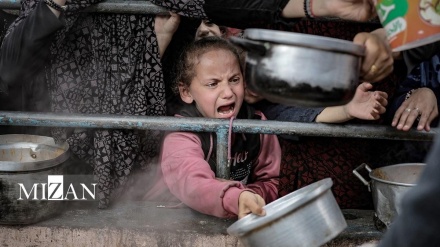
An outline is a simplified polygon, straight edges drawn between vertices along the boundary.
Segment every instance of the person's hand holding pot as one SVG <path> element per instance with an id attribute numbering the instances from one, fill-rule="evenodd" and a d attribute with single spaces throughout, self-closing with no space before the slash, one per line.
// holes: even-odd
<path id="1" fill-rule="evenodd" d="M 361 80 L 369 82 L 377 82 L 383 79 L 387 76 L 393 71 L 393 67 L 394 61 L 392 52 L 385 34 L 385 30 L 381 28 L 369 33 L 365 32 L 359 33 L 353 38 L 353 43 L 361 45 L 365 47 L 365 55 L 362 62 L 361 73 Z"/>

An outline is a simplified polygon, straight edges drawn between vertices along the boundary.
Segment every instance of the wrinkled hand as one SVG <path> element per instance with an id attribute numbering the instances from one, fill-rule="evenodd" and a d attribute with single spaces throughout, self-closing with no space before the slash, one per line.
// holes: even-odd
<path id="1" fill-rule="evenodd" d="M 364 82 L 357 87 L 355 94 L 352 100 L 344 106 L 346 110 L 347 115 L 352 117 L 361 119 L 366 120 L 375 120 L 379 119 L 381 114 L 385 113 L 388 102 L 387 99 L 388 95 L 384 92 L 380 91 L 369 91 L 373 87 L 371 83 Z"/>
<path id="2" fill-rule="evenodd" d="M 437 100 L 435 95 L 431 89 L 427 88 L 419 88 L 411 94 L 409 98 L 403 102 L 396 112 L 391 125 L 399 130 L 408 131 L 413 125 L 416 119 L 420 116 L 419 121 L 417 126 L 417 130 L 421 130 L 430 131 L 430 125 L 433 120 L 438 116 L 438 111 Z"/>
<path id="3" fill-rule="evenodd" d="M 328 15 L 338 17 L 344 19 L 358 21 L 366 21 L 377 15 L 376 14 L 375 8 L 372 0 L 326 0 L 324 1 L 318 1 L 314 2 L 314 5 L 317 5 L 322 2 L 322 3 L 327 5 L 326 9 L 330 12 Z M 326 16 L 325 15 L 318 15 L 320 16 Z"/>
<path id="4" fill-rule="evenodd" d="M 247 88 L 245 90 L 244 100 L 249 104 L 253 104 L 258 102 L 264 99 L 265 98 L 252 91 Z"/>
<path id="5" fill-rule="evenodd" d="M 370 33 L 363 32 L 356 35 L 353 40 L 354 43 L 361 45 L 365 47 L 365 56 L 362 62 L 361 73 L 361 78 L 363 81 L 374 82 L 380 81 L 390 74 L 393 70 L 393 66 L 394 62 L 393 55 L 386 36 L 384 28 L 381 28 Z"/>
<path id="6" fill-rule="evenodd" d="M 266 214 L 265 210 L 261 207 L 265 206 L 265 202 L 263 198 L 259 195 L 251 192 L 249 191 L 244 191 L 240 194 L 239 199 L 239 207 L 238 218 L 240 219 L 247 215 L 251 213 L 261 216 L 267 215 Z"/>

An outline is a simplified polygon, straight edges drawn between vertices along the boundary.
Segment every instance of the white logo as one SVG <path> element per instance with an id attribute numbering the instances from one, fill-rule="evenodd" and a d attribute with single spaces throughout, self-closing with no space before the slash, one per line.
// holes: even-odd
<path id="1" fill-rule="evenodd" d="M 97 183 L 91 183 L 89 188 L 83 183 L 76 184 L 72 183 L 68 183 L 67 189 L 65 192 L 64 181 L 64 175 L 48 175 L 47 183 L 34 183 L 31 188 L 27 187 L 22 183 L 18 183 L 19 187 L 19 196 L 17 200 L 95 200 L 96 188 Z"/>

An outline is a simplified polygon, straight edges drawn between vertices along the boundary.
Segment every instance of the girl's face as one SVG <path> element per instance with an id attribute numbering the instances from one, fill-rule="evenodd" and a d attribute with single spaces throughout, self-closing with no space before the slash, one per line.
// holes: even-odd
<path id="1" fill-rule="evenodd" d="M 229 51 L 221 49 L 209 51 L 200 56 L 195 65 L 195 76 L 192 80 L 189 88 L 182 86 L 179 87 L 180 95 L 183 101 L 190 104 L 194 101 L 198 110 L 204 117 L 213 118 L 227 118 L 236 117 L 241 107 L 244 96 L 244 86 L 243 76 L 240 70 L 239 62 L 233 54 Z"/>
<path id="2" fill-rule="evenodd" d="M 212 36 L 216 36 L 221 37 L 222 35 L 222 33 L 218 25 L 208 21 L 202 21 L 196 32 L 195 39 L 196 41 L 201 39 L 202 38 Z"/>

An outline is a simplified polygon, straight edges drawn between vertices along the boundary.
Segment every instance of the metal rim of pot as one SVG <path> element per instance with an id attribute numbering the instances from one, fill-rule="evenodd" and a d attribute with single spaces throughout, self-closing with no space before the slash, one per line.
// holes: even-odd
<path id="1" fill-rule="evenodd" d="M 413 183 L 405 183 L 382 179 L 377 177 L 373 175 L 373 169 L 365 163 L 363 163 L 355 169 L 353 171 L 354 175 L 360 180 L 364 183 L 364 185 L 368 186 L 369 191 L 371 191 L 370 185 L 372 180 L 373 180 L 387 184 L 388 184 L 407 187 L 413 187 L 417 184 Z M 371 179 L 370 181 L 367 181 L 358 171 L 362 169 L 366 169 L 368 172 L 368 174 Z M 388 166 L 389 167 L 400 166 L 408 166 L 417 164 L 421 165 L 425 165 L 422 163 L 401 163 L 403 164 L 399 164 Z M 386 165 L 385 167 L 378 168 L 374 169 L 374 170 L 388 167 Z"/>
<path id="2" fill-rule="evenodd" d="M 0 172 L 21 172 L 34 171 L 46 169 L 56 166 L 66 161 L 70 156 L 69 149 L 69 145 L 65 142 L 59 145 L 55 144 L 53 138 L 45 136 L 32 135 L 22 134 L 8 134 L 4 135 L 0 135 L 0 150 L 4 150 L 9 148 L 22 148 L 24 147 L 36 150 L 40 148 L 44 148 L 48 150 L 55 150 L 62 151 L 61 154 L 54 158 L 37 161 L 24 162 L 8 161 L 0 161 Z M 39 140 L 43 143 L 38 143 Z"/>
<path id="3" fill-rule="evenodd" d="M 359 77 L 361 60 L 365 53 L 365 48 L 350 41 L 320 36 L 262 29 L 246 29 L 243 38 L 235 37 L 229 37 L 230 42 L 240 47 L 246 51 L 246 71 L 245 75 L 249 89 L 273 102 L 289 105 L 316 107 L 330 106 L 346 104 L 354 95 Z"/>
<path id="4" fill-rule="evenodd" d="M 347 53 L 359 56 L 365 56 L 365 49 L 363 46 L 355 44 L 349 41 L 333 38 L 315 35 L 282 31 L 276 30 L 259 29 L 255 28 L 251 28 L 244 31 L 244 37 L 251 40 L 262 41 L 270 42 L 280 44 L 300 46 L 330 51 L 334 51 L 343 53 Z"/>
<path id="5" fill-rule="evenodd" d="M 274 221 L 293 211 L 297 210 L 318 197 L 325 192 L 330 189 L 333 184 L 331 178 L 325 178 L 320 181 L 310 185 L 297 190 L 263 207 L 267 213 L 271 209 L 277 207 L 281 207 L 274 211 L 273 214 L 261 217 L 254 214 L 250 214 L 244 217 L 231 225 L 227 230 L 228 233 L 241 237 L 254 229 L 261 227 Z"/>

